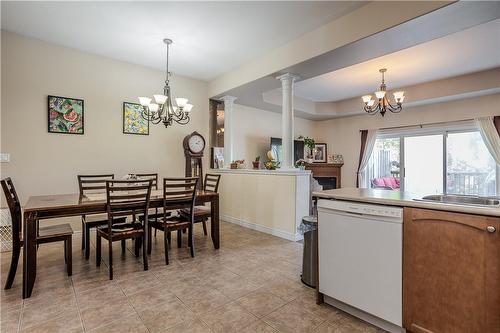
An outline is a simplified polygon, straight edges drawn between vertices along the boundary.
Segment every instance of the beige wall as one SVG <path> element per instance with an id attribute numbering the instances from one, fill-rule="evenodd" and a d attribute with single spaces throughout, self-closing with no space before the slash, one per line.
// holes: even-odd
<path id="1" fill-rule="evenodd" d="M 281 137 L 281 114 L 277 113 L 253 108 L 237 104 L 234 107 L 233 125 L 234 141 L 233 146 L 235 159 L 245 159 L 248 168 L 252 167 L 251 161 L 257 156 L 261 156 L 262 161 L 266 161 L 266 154 L 270 147 L 270 137 Z M 295 117 L 295 138 L 300 135 L 309 136 L 314 136 L 315 122 L 308 120 Z"/>
<path id="2" fill-rule="evenodd" d="M 329 154 L 343 154 L 345 163 L 342 169 L 342 187 L 355 187 L 356 179 L 356 174 L 359 157 L 360 141 L 360 130 L 423 124 L 471 119 L 475 117 L 489 115 L 500 115 L 500 94 L 484 96 L 405 109 L 400 114 L 387 113 L 384 118 L 379 115 L 363 115 L 316 122 L 316 139 L 327 142 Z"/>
<path id="3" fill-rule="evenodd" d="M 162 92 L 164 73 L 160 71 L 85 53 L 2 31 L 1 66 L 1 152 L 10 153 L 11 163 L 2 163 L 1 177 L 13 177 L 23 204 L 28 196 L 41 194 L 72 193 L 78 191 L 76 175 L 80 173 L 114 173 L 119 177 L 130 172 L 158 172 L 161 176 L 183 176 L 184 162 L 182 144 L 183 137 L 194 130 L 199 131 L 208 141 L 208 99 L 206 82 L 177 76 L 173 77 L 172 84 L 174 96 L 189 98 L 194 106 L 191 122 L 187 126 L 175 125 L 167 129 L 162 125 L 150 125 L 150 136 L 128 135 L 122 133 L 122 102 L 127 101 L 135 102 L 139 96 Z M 49 94 L 84 99 L 85 135 L 67 135 L 47 133 L 47 98 Z"/>

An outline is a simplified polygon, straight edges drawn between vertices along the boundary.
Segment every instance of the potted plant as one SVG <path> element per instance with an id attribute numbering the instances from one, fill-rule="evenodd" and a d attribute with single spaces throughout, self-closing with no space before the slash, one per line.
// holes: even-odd
<path id="1" fill-rule="evenodd" d="M 305 170 L 306 161 L 304 159 L 300 159 L 296 161 L 295 166 L 301 170 Z"/>
<path id="2" fill-rule="evenodd" d="M 307 163 L 313 163 L 313 159 L 315 146 L 315 140 L 311 138 L 307 137 L 305 137 L 301 135 L 301 136 L 298 137 L 298 139 L 302 139 L 304 141 L 304 145 L 308 148 L 307 156 Z"/>
<path id="3" fill-rule="evenodd" d="M 260 156 L 257 156 L 253 162 L 252 161 L 253 167 L 253 169 L 259 169 L 260 167 Z"/>

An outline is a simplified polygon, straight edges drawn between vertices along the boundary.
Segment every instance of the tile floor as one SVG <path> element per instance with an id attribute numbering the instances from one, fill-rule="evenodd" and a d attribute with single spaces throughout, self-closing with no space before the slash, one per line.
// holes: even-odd
<path id="1" fill-rule="evenodd" d="M 86 262 L 80 249 L 80 235 L 75 233 L 73 245 L 73 277 L 67 278 L 64 269 L 62 244 L 41 245 L 38 254 L 39 268 L 33 296 L 25 301 L 21 300 L 21 287 L 22 267 L 20 263 L 13 289 L 1 291 L 1 316 L 0 329 L 1 333 L 18 332 L 153 332 L 327 332 L 344 333 L 383 332 L 374 327 L 327 305 L 315 305 L 314 290 L 303 285 L 300 280 L 302 244 L 288 241 L 262 233 L 227 223 L 221 223 L 221 249 L 214 251 L 210 238 L 203 236 L 200 225 L 196 226 L 196 258 L 190 258 L 187 248 L 177 249 L 175 238 L 172 243 L 170 266 L 164 265 L 162 232 L 158 233 L 150 260 L 150 271 L 142 271 L 142 259 L 134 257 L 132 242 L 127 241 L 128 251 L 122 257 L 119 242 L 114 245 L 115 280 L 108 281 L 107 258 L 107 246 L 103 246 L 103 263 L 98 269 L 95 265 L 95 248 L 91 249 L 91 259 Z M 3 253 L 1 257 L 1 281 L 3 286 L 10 261 L 10 253 Z"/>

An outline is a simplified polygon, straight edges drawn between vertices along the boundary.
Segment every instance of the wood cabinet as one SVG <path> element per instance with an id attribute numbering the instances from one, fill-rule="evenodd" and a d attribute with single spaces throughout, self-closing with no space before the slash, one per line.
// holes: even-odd
<path id="1" fill-rule="evenodd" d="M 403 292 L 403 326 L 409 331 L 415 333 L 500 333 L 500 218 L 412 208 L 404 208 Z"/>

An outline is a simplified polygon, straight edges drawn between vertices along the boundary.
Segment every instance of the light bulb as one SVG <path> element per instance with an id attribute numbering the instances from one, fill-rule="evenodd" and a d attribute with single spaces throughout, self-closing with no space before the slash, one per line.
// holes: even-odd
<path id="1" fill-rule="evenodd" d="M 186 104 L 183 109 L 183 111 L 186 111 L 184 112 L 189 113 L 193 107 L 193 105 L 191 104 Z"/>
<path id="2" fill-rule="evenodd" d="M 362 96 L 362 99 L 365 104 L 369 102 L 372 98 L 372 96 L 370 95 L 366 95 Z"/>
<path id="3" fill-rule="evenodd" d="M 145 97 L 138 97 L 139 101 L 139 103 L 143 106 L 148 106 L 151 102 L 151 98 Z"/>
<path id="4" fill-rule="evenodd" d="M 379 100 L 384 98 L 386 93 L 386 91 L 381 90 L 376 92 L 375 93 L 375 94 L 377 98 L 378 100 L 379 98 Z"/>
<path id="5" fill-rule="evenodd" d="M 164 95 L 158 94 L 157 95 L 153 95 L 154 98 L 156 103 L 160 105 L 163 105 L 166 101 L 168 97 Z"/>
<path id="6" fill-rule="evenodd" d="M 178 107 L 182 108 L 188 103 L 188 99 L 184 98 L 176 98 L 176 103 Z"/>
<path id="7" fill-rule="evenodd" d="M 150 112 L 154 112 L 158 111 L 159 107 L 159 105 L 155 103 L 152 103 L 148 105 L 149 110 Z"/>

